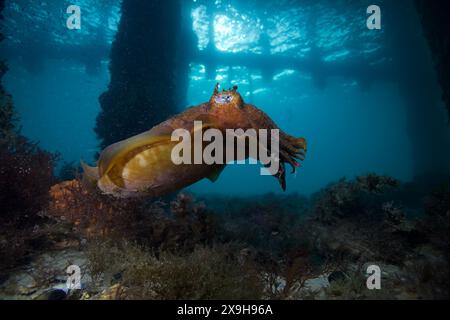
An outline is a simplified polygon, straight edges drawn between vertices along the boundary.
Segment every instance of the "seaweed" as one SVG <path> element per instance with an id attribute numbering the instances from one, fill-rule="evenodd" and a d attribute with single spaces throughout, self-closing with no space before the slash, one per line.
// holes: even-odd
<path id="1" fill-rule="evenodd" d="M 120 274 L 120 284 L 124 290 L 119 299 L 259 299 L 263 297 L 263 288 L 261 279 L 258 274 L 244 264 L 239 262 L 233 250 L 226 246 L 205 247 L 201 246 L 196 247 L 191 253 L 179 255 L 165 252 L 158 256 L 146 249 L 135 244 L 123 242 L 113 245 L 103 243 L 90 251 L 89 260 L 90 268 L 97 279 L 105 280 L 104 273 L 115 274 Z M 110 277 L 106 277 L 106 286 L 111 285 Z"/>
<path id="2" fill-rule="evenodd" d="M 180 191 L 171 199 L 118 199 L 98 193 L 78 179 L 62 182 L 51 187 L 49 206 L 44 216 L 57 222 L 57 226 L 70 225 L 88 259 L 88 269 L 92 280 L 80 295 L 67 297 L 73 299 L 226 299 L 231 298 L 266 299 L 328 299 L 444 298 L 450 296 L 444 270 L 448 269 L 449 187 L 444 183 L 425 198 L 422 214 L 411 217 L 407 208 L 402 205 L 403 194 L 399 190 L 405 187 L 390 177 L 368 175 L 349 180 L 341 180 L 308 199 L 298 195 L 269 195 L 254 198 L 204 197 L 199 201 L 192 195 Z M 383 271 L 383 291 L 373 291 L 365 287 L 365 270 L 369 262 L 380 266 Z M 318 280 L 324 287 L 318 290 L 311 289 L 311 284 Z M 40 229 L 40 234 L 56 234 L 50 229 Z"/>
<path id="3" fill-rule="evenodd" d="M 175 199 L 168 204 L 160 200 L 148 201 L 144 199 L 119 199 L 99 193 L 98 191 L 86 188 L 80 180 L 70 180 L 53 186 L 50 191 L 51 199 L 48 215 L 71 222 L 81 238 L 92 239 L 100 238 L 109 239 L 124 239 L 132 241 L 138 241 L 143 244 L 158 251 L 164 250 L 173 251 L 192 251 L 197 244 L 211 244 L 215 231 L 215 220 L 210 212 L 201 203 L 195 203 L 192 197 L 180 192 Z"/>
<path id="4" fill-rule="evenodd" d="M 11 95 L 6 92 L 1 83 L 2 78 L 7 69 L 6 64 L 0 60 L 0 205 L 2 209 L 0 213 L 0 268 L 1 272 L 16 265 L 22 261 L 29 255 L 46 245 L 45 235 L 37 230 L 47 220 L 42 213 L 47 207 L 49 198 L 48 191 L 55 181 L 53 170 L 58 155 L 47 152 L 21 134 L 18 124 L 19 117 L 16 113 Z"/>

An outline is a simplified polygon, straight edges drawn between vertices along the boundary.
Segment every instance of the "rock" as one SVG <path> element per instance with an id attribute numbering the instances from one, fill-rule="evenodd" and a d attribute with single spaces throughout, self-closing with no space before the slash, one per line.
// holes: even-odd
<path id="1" fill-rule="evenodd" d="M 401 270 L 398 266 L 387 264 L 382 266 L 381 267 L 382 275 L 389 279 L 396 279 L 400 274 L 401 276 Z"/>
<path id="2" fill-rule="evenodd" d="M 67 287 L 67 275 L 66 271 L 68 266 L 74 264 L 80 266 L 81 272 L 81 283 L 82 289 L 85 284 L 90 282 L 90 276 L 87 270 L 87 260 L 84 253 L 80 251 L 72 249 L 49 252 L 35 257 L 29 264 L 11 272 L 10 276 L 3 281 L 0 285 L 0 299 L 7 297 L 14 299 L 37 299 L 41 300 L 69 298 L 75 291 L 68 292 Z"/>
<path id="3" fill-rule="evenodd" d="M 88 300 L 92 297 L 91 296 L 88 292 L 83 292 L 81 295 L 80 299 L 78 300 Z"/>
<path id="4" fill-rule="evenodd" d="M 344 272 L 340 271 L 334 271 L 327 278 L 329 283 L 335 282 L 342 281 L 346 280 L 348 278 Z"/>
<path id="5" fill-rule="evenodd" d="M 44 292 L 35 298 L 35 300 L 62 300 L 66 299 L 67 295 L 66 291 L 62 289 L 53 288 Z"/>
<path id="6" fill-rule="evenodd" d="M 316 278 L 309 279 L 305 281 L 304 285 L 305 289 L 310 291 L 313 292 L 317 292 L 329 286 L 330 284 L 326 276 L 324 275 L 323 275 Z"/>
<path id="7" fill-rule="evenodd" d="M 119 273 L 115 273 L 112 277 L 112 281 L 117 282 L 121 281 L 123 277 L 123 272 L 117 272 Z"/>
<path id="8" fill-rule="evenodd" d="M 27 274 L 19 274 L 11 281 L 16 284 L 17 292 L 22 295 L 30 295 L 36 291 L 37 284 L 35 280 L 31 275 Z"/>
<path id="9" fill-rule="evenodd" d="M 417 294 L 412 292 L 407 292 L 403 291 L 396 295 L 396 299 L 399 300 L 419 300 L 420 298 Z"/>
<path id="10" fill-rule="evenodd" d="M 445 253 L 438 250 L 429 245 L 423 245 L 414 250 L 422 257 L 426 260 L 433 264 L 444 263 L 445 261 L 446 254 Z"/>
<path id="11" fill-rule="evenodd" d="M 98 295 L 95 296 L 91 299 L 98 300 L 117 300 L 122 299 L 124 298 L 125 288 L 120 284 L 116 284 L 104 290 Z"/>
<path id="12" fill-rule="evenodd" d="M 64 290 L 58 289 L 51 289 L 48 295 L 48 300 L 64 300 L 67 296 L 66 292 Z"/>
<path id="13" fill-rule="evenodd" d="M 68 289 L 66 284 L 65 283 L 63 284 L 58 284 L 49 289 L 45 289 L 44 291 L 39 294 L 38 294 L 32 299 L 37 300 L 63 300 L 67 298 L 69 294 L 69 289 Z"/>
<path id="14" fill-rule="evenodd" d="M 398 279 L 401 274 L 401 269 L 397 266 L 389 264 L 385 264 L 380 262 L 367 262 L 369 263 L 365 263 L 362 267 L 361 272 L 364 276 L 367 276 L 367 272 L 366 274 L 367 268 L 371 265 L 375 265 L 379 267 L 381 272 L 382 277 L 386 279 Z"/>
<path id="15" fill-rule="evenodd" d="M 55 282 L 63 284 L 64 282 L 64 285 L 67 281 L 67 275 L 58 274 L 60 275 L 56 275 L 54 279 L 55 281 Z"/>

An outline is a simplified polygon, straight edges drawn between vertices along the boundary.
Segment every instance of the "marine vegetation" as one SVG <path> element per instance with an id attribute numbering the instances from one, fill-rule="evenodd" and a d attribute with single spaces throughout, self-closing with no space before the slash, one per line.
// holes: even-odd
<path id="1" fill-rule="evenodd" d="M 450 293 L 445 271 L 450 265 L 448 253 L 450 228 L 449 215 L 450 205 L 448 184 L 437 185 L 432 193 L 423 193 L 421 208 L 409 207 L 402 190 L 406 185 L 389 177 L 371 174 L 350 180 L 340 180 L 309 198 L 295 194 L 285 195 L 270 194 L 255 198 L 243 197 L 202 196 L 201 201 L 186 193 L 179 193 L 174 197 L 157 200 L 141 198 L 121 199 L 85 187 L 80 178 L 54 185 L 49 193 L 50 203 L 41 215 L 54 227 L 41 230 L 38 234 L 46 234 L 53 242 L 52 249 L 63 254 L 50 260 L 55 267 L 51 273 L 40 261 L 39 255 L 31 259 L 33 268 L 25 276 L 34 280 L 28 289 L 18 282 L 19 289 L 12 284 L 19 275 L 10 278 L 4 285 L 17 296 L 19 290 L 21 298 L 46 298 L 57 296 L 54 291 L 47 292 L 57 279 L 64 278 L 65 268 L 75 259 L 85 274 L 83 290 L 62 294 L 64 299 L 189 299 L 193 298 L 310 299 L 424 299 L 449 297 Z M 383 291 L 375 292 L 365 288 L 366 270 L 369 263 L 381 266 Z M 21 260 L 22 265 L 28 265 L 27 260 Z M 55 234 L 57 225 L 60 235 Z"/>
<path id="2" fill-rule="evenodd" d="M 100 283 L 107 281 L 113 284 L 119 284 L 121 289 L 118 295 L 116 290 L 115 299 L 260 299 L 263 295 L 263 283 L 255 269 L 250 266 L 249 262 L 241 260 L 232 246 L 223 245 L 211 247 L 198 246 L 192 252 L 177 255 L 169 252 L 164 252 L 157 256 L 144 248 L 133 243 L 121 242 L 115 244 L 107 243 L 93 243 L 88 252 L 89 262 L 88 266 L 94 277 Z M 104 292 L 98 296 L 105 296 Z"/>
<path id="3" fill-rule="evenodd" d="M 9 268 L 14 266 L 32 253 L 36 252 L 47 240 L 44 232 L 40 232 L 38 226 L 48 220 L 42 215 L 42 211 L 47 207 L 49 199 L 49 189 L 56 181 L 53 173 L 53 169 L 58 157 L 44 150 L 23 136 L 17 126 L 18 117 L 14 108 L 11 96 L 0 86 L 0 213 L 0 262 L 0 273 Z M 4 68 L 3 62 L 0 68 Z"/>
<path id="4" fill-rule="evenodd" d="M 79 238 L 80 242 L 84 239 L 90 241 L 101 241 L 111 239 L 119 241 L 125 240 L 142 244 L 156 252 L 164 251 L 179 252 L 185 252 L 193 250 L 196 245 L 211 244 L 217 228 L 215 215 L 202 204 L 194 201 L 192 197 L 181 192 L 169 203 L 159 200 L 151 202 L 139 199 L 120 199 L 87 190 L 79 180 L 73 180 L 60 183 L 52 187 L 50 191 L 51 200 L 49 206 L 48 215 L 56 219 L 73 223 L 73 229 Z"/>
<path id="5" fill-rule="evenodd" d="M 93 182 L 105 193 L 120 197 L 128 197 L 145 195 L 156 197 L 175 191 L 192 184 L 206 177 L 215 181 L 227 162 L 198 165 L 184 164 L 175 165 L 172 160 L 172 150 L 176 144 L 171 138 L 173 131 L 182 128 L 193 134 L 195 130 L 194 121 L 200 121 L 204 122 L 203 129 L 214 128 L 219 130 L 226 134 L 226 129 L 278 129 L 275 123 L 263 112 L 254 106 L 244 102 L 236 87 L 226 91 L 219 92 L 217 84 L 214 93 L 208 102 L 189 108 L 184 112 L 154 127 L 148 131 L 112 145 L 103 150 L 99 158 L 97 167 L 90 167 L 83 165 L 86 180 Z M 280 148 L 279 153 L 280 163 L 278 171 L 275 175 L 284 191 L 286 187 L 285 176 L 285 163 L 290 163 L 294 172 L 299 165 L 298 161 L 303 160 L 306 152 L 306 142 L 304 138 L 296 138 L 289 135 L 280 130 L 279 135 Z M 258 141 L 260 148 L 262 143 Z M 249 156 L 247 151 L 245 157 Z M 194 152 L 195 147 L 190 151 Z"/>

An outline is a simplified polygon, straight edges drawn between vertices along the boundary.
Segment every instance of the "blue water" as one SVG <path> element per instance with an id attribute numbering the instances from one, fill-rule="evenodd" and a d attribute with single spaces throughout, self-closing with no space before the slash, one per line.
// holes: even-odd
<path id="1" fill-rule="evenodd" d="M 415 174 L 414 167 L 418 149 L 411 132 L 420 135 L 425 128 L 418 124 L 412 128 L 408 117 L 409 103 L 395 79 L 383 78 L 366 87 L 345 74 L 323 74 L 327 79 L 323 85 L 318 85 L 315 77 L 305 69 L 280 68 L 275 66 L 268 71 L 247 66 L 244 60 L 243 65 L 217 66 L 211 76 L 203 63 L 194 62 L 190 63 L 189 86 L 187 94 L 188 105 L 195 105 L 208 100 L 217 81 L 225 88 L 237 83 L 244 100 L 257 106 L 270 115 L 280 128 L 292 135 L 305 137 L 308 141 L 308 153 L 301 169 L 287 179 L 288 191 L 309 194 L 340 178 L 370 173 L 387 174 L 405 181 L 412 180 Z M 68 31 L 65 27 L 65 3 L 39 1 L 9 1 L 4 13 L 6 20 L 4 31 L 8 38 L 2 45 L 1 51 L 8 59 L 9 70 L 4 79 L 5 87 L 13 96 L 24 134 L 48 150 L 60 153 L 66 162 L 83 160 L 94 163 L 99 142 L 93 130 L 95 119 L 100 109 L 98 98 L 107 88 L 109 82 L 108 55 L 104 55 L 95 72 L 90 72 L 80 60 L 53 56 L 51 46 L 85 46 L 110 48 L 120 17 L 120 1 L 86 1 L 77 1 L 83 10 L 83 28 L 79 31 Z M 351 70 L 353 61 L 364 61 L 368 64 L 382 64 L 391 58 L 389 48 L 392 43 L 387 34 L 395 30 L 368 30 L 365 26 L 367 1 L 327 1 L 224 1 L 184 1 L 197 41 L 196 47 L 199 51 L 206 50 L 210 41 L 218 52 L 236 53 L 305 59 L 311 56 L 320 56 L 323 61 L 337 65 L 345 61 Z M 281 192 L 277 181 L 270 177 L 259 175 L 259 167 L 255 165 L 229 165 L 216 183 L 204 180 L 188 188 L 197 193 L 258 194 L 268 192 Z M 422 112 L 433 115 L 445 112 L 442 103 L 436 98 L 428 101 Z M 436 135 L 448 134 L 444 115 L 434 125 Z M 434 77 L 425 80 L 438 98 L 440 89 Z M 418 17 L 412 17 L 412 32 L 420 37 Z M 433 75 L 431 55 L 422 63 Z M 311 19 L 315 21 L 314 31 L 310 31 Z M 418 40 L 419 45 L 426 46 L 425 39 Z M 269 42 L 269 50 L 262 45 L 263 41 Z M 404 0 L 405 6 L 411 6 L 411 1 Z M 187 106 L 178 105 L 180 112 Z M 434 132 L 428 132 L 432 141 Z M 215 31 L 209 32 L 212 24 Z"/>

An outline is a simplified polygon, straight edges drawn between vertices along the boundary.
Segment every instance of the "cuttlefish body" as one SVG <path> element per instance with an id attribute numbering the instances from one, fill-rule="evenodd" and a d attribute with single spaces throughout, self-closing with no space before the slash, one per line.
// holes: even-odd
<path id="1" fill-rule="evenodd" d="M 251 104 L 245 104 L 236 86 L 229 90 L 219 92 L 217 84 L 214 93 L 208 102 L 192 107 L 145 132 L 109 146 L 102 151 L 99 158 L 97 167 L 90 167 L 83 163 L 84 175 L 84 180 L 92 185 L 96 185 L 103 193 L 110 194 L 117 197 L 124 197 L 144 196 L 157 197 L 177 190 L 190 185 L 206 177 L 214 182 L 226 164 L 177 164 L 172 161 L 172 149 L 180 142 L 171 140 L 173 131 L 181 128 L 187 130 L 193 134 L 195 129 L 194 121 L 202 121 L 202 130 L 213 128 L 224 132 L 228 129 L 263 129 L 270 130 L 278 128 L 274 122 L 263 112 Z M 279 130 L 279 169 L 275 175 L 284 191 L 286 187 L 285 180 L 285 163 L 290 163 L 294 172 L 299 165 L 299 161 L 304 159 L 306 148 L 306 142 L 304 138 L 296 138 Z"/>

